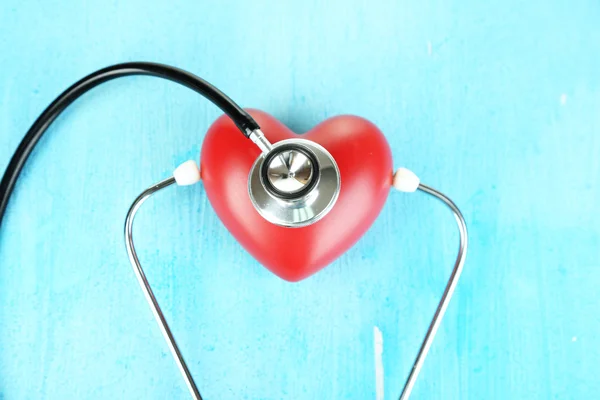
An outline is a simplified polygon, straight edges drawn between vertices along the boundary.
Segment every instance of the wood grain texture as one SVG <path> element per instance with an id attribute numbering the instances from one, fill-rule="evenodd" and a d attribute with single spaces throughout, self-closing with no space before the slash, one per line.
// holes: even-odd
<path id="1" fill-rule="evenodd" d="M 265 110 L 300 132 L 340 112 L 372 119 L 388 137 L 396 165 L 414 169 L 425 182 L 449 194 L 462 209 L 470 227 L 471 247 L 464 275 L 414 393 L 414 399 L 594 399 L 600 391 L 600 297 L 600 74 L 600 4 L 592 0 L 518 1 L 343 1 L 161 2 L 136 0 L 124 2 L 3 0 L 0 6 L 0 164 L 2 170 L 30 124 L 58 93 L 85 74 L 112 63 L 137 60 L 164 62 L 192 71 L 218 86 L 242 105 Z M 107 84 L 86 95 L 57 120 L 32 156 L 17 187 L 0 233 L 0 399 L 187 399 L 187 393 L 129 267 L 122 238 L 123 222 L 129 204 L 142 189 L 166 176 L 180 162 L 198 156 L 203 134 L 220 112 L 193 92 L 152 78 L 129 78 Z M 392 194 L 378 220 L 364 238 L 337 262 L 307 281 L 293 285 L 274 277 L 243 251 L 216 218 L 200 186 L 162 192 L 143 207 L 135 227 L 140 256 L 206 400 L 261 399 L 377 399 L 376 369 L 384 372 L 385 399 L 397 398 L 449 272 L 456 249 L 455 225 L 448 211 L 427 196 Z M 380 367 L 374 355 L 374 326 L 381 332 L 383 344 Z"/>

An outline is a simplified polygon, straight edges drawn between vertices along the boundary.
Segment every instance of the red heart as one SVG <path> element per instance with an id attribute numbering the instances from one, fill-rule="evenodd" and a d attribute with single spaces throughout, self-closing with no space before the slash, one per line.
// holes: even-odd
<path id="1" fill-rule="evenodd" d="M 354 116 L 337 116 L 324 121 L 301 137 L 318 143 L 328 150 L 337 162 L 341 177 L 341 187 L 338 200 L 330 212 L 321 220 L 309 226 L 301 228 L 289 228 L 277 226 L 264 220 L 254 208 L 248 194 L 248 178 L 251 167 L 261 152 L 251 141 L 243 137 L 230 119 L 222 115 L 208 130 L 201 152 L 201 167 L 203 183 L 209 200 L 220 219 L 240 244 L 262 264 L 275 274 L 288 281 L 299 281 L 317 272 L 336 259 L 356 243 L 372 224 L 382 209 L 392 183 L 392 161 L 390 148 L 385 138 L 378 128 L 367 120 Z M 248 110 L 260 126 L 265 135 L 272 143 L 298 136 L 272 116 L 257 110 Z"/>

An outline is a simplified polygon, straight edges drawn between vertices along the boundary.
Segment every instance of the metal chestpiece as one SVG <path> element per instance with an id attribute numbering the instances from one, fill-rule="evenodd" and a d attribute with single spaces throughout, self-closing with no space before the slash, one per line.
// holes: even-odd
<path id="1" fill-rule="evenodd" d="M 302 227 L 315 223 L 326 215 L 333 207 L 338 197 L 340 189 L 340 175 L 338 167 L 330 153 L 321 146 L 314 142 L 302 139 L 289 139 L 275 143 L 269 152 L 261 154 L 254 164 L 249 175 L 248 188 L 252 203 L 261 216 L 273 224 L 288 227 Z"/>

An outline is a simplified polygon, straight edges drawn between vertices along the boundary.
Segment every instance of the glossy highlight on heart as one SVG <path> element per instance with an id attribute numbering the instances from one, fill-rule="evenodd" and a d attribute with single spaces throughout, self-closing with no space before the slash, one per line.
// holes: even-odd
<path id="1" fill-rule="evenodd" d="M 358 116 L 344 115 L 327 119 L 300 137 L 316 142 L 328 150 L 336 161 L 340 170 L 341 184 L 339 197 L 333 208 L 324 218 L 313 224 L 302 228 L 287 228 L 272 224 L 259 215 L 252 204 L 248 192 L 248 175 L 260 151 L 253 143 L 242 136 L 230 118 L 223 116 L 216 120 L 207 132 L 201 151 L 201 170 L 203 183 L 209 200 L 216 213 L 228 230 L 251 255 L 272 272 L 283 279 L 294 282 L 307 278 L 331 263 L 356 243 L 369 228 L 378 216 L 387 198 L 392 182 L 393 170 L 391 152 L 385 137 L 374 124 Z M 277 119 L 262 111 L 247 110 L 258 123 L 267 138 L 273 143 L 298 136 Z"/>

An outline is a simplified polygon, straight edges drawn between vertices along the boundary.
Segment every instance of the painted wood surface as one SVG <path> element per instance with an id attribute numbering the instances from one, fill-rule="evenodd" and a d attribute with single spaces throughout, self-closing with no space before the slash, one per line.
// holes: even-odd
<path id="1" fill-rule="evenodd" d="M 411 167 L 427 183 L 449 194 L 463 210 L 470 227 L 471 247 L 464 275 L 414 393 L 414 399 L 596 399 L 600 390 L 600 300 L 600 3 L 590 0 L 520 1 L 238 1 L 206 2 L 3 0 L 0 5 L 0 164 L 2 170 L 33 120 L 64 88 L 91 71 L 116 62 L 143 60 L 169 63 L 191 71 L 214 83 L 244 106 L 264 109 L 301 133 L 333 114 L 353 113 L 374 121 L 388 137 L 397 166 Z M 186 391 L 136 283 L 126 257 L 122 236 L 124 216 L 131 201 L 147 186 L 167 176 L 178 163 L 198 156 L 205 130 L 220 112 L 188 89 L 151 78 L 129 78 L 107 84 L 78 100 L 53 126 L 31 158 L 18 185 L 0 233 L 0 399 L 187 399 Z M 379 219 L 365 237 L 337 262 L 307 281 L 293 285 L 275 278 L 242 250 L 216 218 L 200 186 L 163 192 L 143 207 L 135 228 L 140 256 L 206 399 L 396 399 L 444 285 L 455 254 L 457 237 L 451 214 L 427 196 L 392 193 Z"/>

